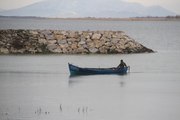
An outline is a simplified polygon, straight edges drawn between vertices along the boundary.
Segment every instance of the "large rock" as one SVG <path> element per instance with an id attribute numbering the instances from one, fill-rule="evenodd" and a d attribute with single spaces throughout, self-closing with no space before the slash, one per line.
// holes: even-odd
<path id="1" fill-rule="evenodd" d="M 121 40 L 117 38 L 113 38 L 111 41 L 112 43 L 116 44 Z"/>
<path id="2" fill-rule="evenodd" d="M 74 50 L 78 48 L 77 44 L 75 43 L 74 42 L 71 46 L 72 49 Z"/>
<path id="3" fill-rule="evenodd" d="M 67 40 L 58 40 L 58 44 L 61 45 L 62 44 L 66 44 L 67 42 Z"/>
<path id="4" fill-rule="evenodd" d="M 77 44 L 82 45 L 87 43 L 83 40 L 81 41 Z"/>
<path id="5" fill-rule="evenodd" d="M 58 41 L 54 40 L 48 40 L 48 42 L 47 40 L 48 44 L 54 44 Z"/>
<path id="6" fill-rule="evenodd" d="M 72 31 L 70 33 L 69 31 L 69 36 L 67 37 L 72 38 L 76 38 L 77 39 L 79 37 L 78 32 Z"/>
<path id="7" fill-rule="evenodd" d="M 55 34 L 55 39 L 60 40 L 66 39 L 66 36 L 57 34 L 56 36 Z"/>
<path id="8" fill-rule="evenodd" d="M 97 53 L 99 50 L 96 48 L 89 48 L 90 53 Z"/>
<path id="9" fill-rule="evenodd" d="M 57 53 L 63 53 L 62 49 L 59 47 L 58 47 L 54 49 L 53 48 L 52 52 Z"/>
<path id="10" fill-rule="evenodd" d="M 38 39 L 38 42 L 41 44 L 46 44 L 47 42 L 47 40 L 45 39 L 40 39 L 42 38 Z"/>
<path id="11" fill-rule="evenodd" d="M 104 54 L 108 53 L 108 47 L 104 46 L 103 46 L 99 48 L 100 53 Z"/>
<path id="12" fill-rule="evenodd" d="M 92 35 L 92 39 L 98 39 L 98 41 L 101 37 L 101 34 L 99 33 L 95 33 Z"/>
<path id="13" fill-rule="evenodd" d="M 105 44 L 105 42 L 103 41 L 98 40 L 94 40 L 94 45 L 97 49 L 98 48 Z"/>
<path id="14" fill-rule="evenodd" d="M 32 31 L 31 29 L 30 33 L 34 35 L 38 35 L 39 34 L 38 31 Z"/>
<path id="15" fill-rule="evenodd" d="M 49 44 L 48 46 L 47 44 L 47 49 L 50 51 L 52 51 L 57 48 L 57 45 L 55 44 Z"/>
<path id="16" fill-rule="evenodd" d="M 45 35 L 46 39 L 49 40 L 53 40 L 54 39 L 54 35 L 53 34 L 52 34 Z"/>
<path id="17" fill-rule="evenodd" d="M 6 48 L 0 48 L 0 53 L 4 54 L 8 54 L 9 52 L 10 51 Z"/>

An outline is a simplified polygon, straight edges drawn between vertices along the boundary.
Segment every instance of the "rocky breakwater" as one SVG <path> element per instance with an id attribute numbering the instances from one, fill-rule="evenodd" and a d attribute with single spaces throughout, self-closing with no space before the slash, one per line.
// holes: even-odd
<path id="1" fill-rule="evenodd" d="M 119 53 L 123 54 L 128 53 L 136 53 L 153 52 L 153 50 L 147 48 L 134 40 L 121 31 L 74 31 L 52 30 L 0 30 L 0 54 L 26 54 L 45 53 L 49 53 L 70 54 L 86 54 L 97 53 L 102 54 Z"/>

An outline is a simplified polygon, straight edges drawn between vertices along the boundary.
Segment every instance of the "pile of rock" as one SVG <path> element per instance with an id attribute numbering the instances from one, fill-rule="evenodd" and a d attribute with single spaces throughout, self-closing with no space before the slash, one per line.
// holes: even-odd
<path id="1" fill-rule="evenodd" d="M 31 54 L 38 53 L 51 53 L 72 54 L 81 54 L 98 53 L 102 54 L 117 53 L 134 53 L 153 52 L 153 51 L 140 44 L 125 34 L 124 32 L 120 31 L 74 31 L 52 30 L 0 30 L 0 53 L 2 54 L 15 53 L 33 53 Z"/>

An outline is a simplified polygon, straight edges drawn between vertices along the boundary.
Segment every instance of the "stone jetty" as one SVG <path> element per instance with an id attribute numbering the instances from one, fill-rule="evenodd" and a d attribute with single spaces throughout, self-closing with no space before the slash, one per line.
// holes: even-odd
<path id="1" fill-rule="evenodd" d="M 34 54 L 43 53 L 41 54 L 48 53 L 69 54 L 108 54 L 117 53 L 121 54 L 136 53 L 153 52 L 154 51 L 150 49 L 137 42 L 133 39 L 126 35 L 124 32 L 120 31 L 75 31 L 53 30 L 14 30 L 8 29 L 10 30 L 0 30 L 0 54 Z"/>

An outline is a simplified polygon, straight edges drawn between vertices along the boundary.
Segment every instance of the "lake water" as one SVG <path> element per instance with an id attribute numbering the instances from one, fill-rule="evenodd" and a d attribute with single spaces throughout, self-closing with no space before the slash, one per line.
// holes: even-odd
<path id="1" fill-rule="evenodd" d="M 53 29 L 76 30 L 122 30 L 141 43 L 157 51 L 156 53 L 146 54 L 132 54 L 122 55 L 118 54 L 112 55 L 0 55 L 0 120 L 118 120 L 180 120 L 180 54 L 180 22 L 166 21 L 147 21 L 149 22 L 135 21 L 131 22 L 125 21 L 83 21 L 77 20 L 73 21 L 33 19 L 10 19 L 0 18 L 0 29 Z M 132 67 L 129 74 L 123 76 L 117 75 L 99 75 L 85 76 L 69 77 L 68 62 L 84 67 L 110 67 L 119 65 L 119 59 L 124 59 L 124 61 Z"/>

